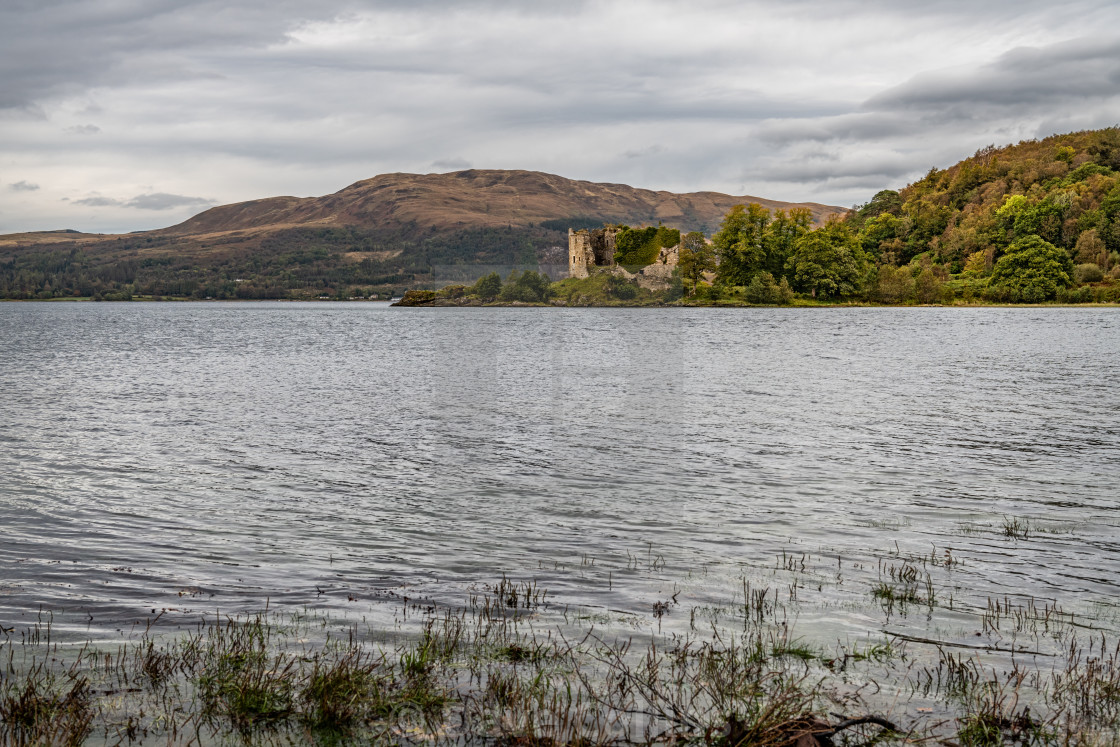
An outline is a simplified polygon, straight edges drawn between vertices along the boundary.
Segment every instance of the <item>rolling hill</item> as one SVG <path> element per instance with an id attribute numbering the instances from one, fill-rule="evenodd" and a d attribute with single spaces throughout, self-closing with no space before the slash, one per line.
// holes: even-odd
<path id="1" fill-rule="evenodd" d="M 0 297 L 23 297 L 139 293 L 154 295 L 217 297 L 287 297 L 411 287 L 434 281 L 433 268 L 478 265 L 520 266 L 566 262 L 567 229 L 613 222 L 639 226 L 661 223 L 686 230 L 714 231 L 725 213 L 735 204 L 755 202 L 771 209 L 808 208 L 817 223 L 844 208 L 813 203 L 787 203 L 756 197 L 704 192 L 682 194 L 575 180 L 536 171 L 471 170 L 442 174 L 387 174 L 363 180 L 325 197 L 274 197 L 212 208 L 172 227 L 125 235 L 92 235 L 63 230 L 0 236 Z"/>

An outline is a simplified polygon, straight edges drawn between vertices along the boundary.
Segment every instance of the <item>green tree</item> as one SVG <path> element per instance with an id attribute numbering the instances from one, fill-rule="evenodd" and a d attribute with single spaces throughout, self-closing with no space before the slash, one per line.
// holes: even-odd
<path id="1" fill-rule="evenodd" d="M 914 279 L 908 267 L 894 267 L 890 265 L 886 265 L 879 268 L 875 298 L 883 303 L 896 304 L 906 301 L 914 294 Z"/>
<path id="2" fill-rule="evenodd" d="M 515 271 L 511 272 L 500 292 L 499 299 L 506 303 L 516 301 L 528 303 L 535 303 L 547 301 L 551 294 L 551 284 L 547 275 L 538 273 L 530 270 L 519 274 Z"/>
<path id="3" fill-rule="evenodd" d="M 498 297 L 502 286 L 500 277 L 497 272 L 492 272 L 480 278 L 472 287 L 469 292 L 472 295 L 476 296 L 484 301 L 490 301 Z"/>
<path id="4" fill-rule="evenodd" d="M 764 231 L 763 244 L 765 254 L 764 263 L 765 271 L 776 277 L 782 277 L 786 262 L 793 249 L 795 242 L 810 230 L 812 219 L 811 212 L 806 208 L 793 208 L 788 213 L 778 209 Z"/>
<path id="5" fill-rule="evenodd" d="M 919 198 L 908 201 L 904 207 L 905 218 L 909 221 L 900 262 L 908 263 L 910 259 L 928 250 L 933 239 L 940 236 L 948 225 L 953 212 L 949 206 L 938 204 L 934 201 Z"/>
<path id="6" fill-rule="evenodd" d="M 786 277 L 782 277 L 778 285 L 778 303 L 784 305 L 792 303 L 794 296 L 794 292 L 787 278 Z"/>
<path id="7" fill-rule="evenodd" d="M 963 271 L 965 275 L 972 277 L 981 277 L 988 273 L 991 268 L 991 256 L 989 252 L 984 250 L 980 250 L 969 254 Z"/>
<path id="8" fill-rule="evenodd" d="M 1031 304 L 1054 299 L 1059 289 L 1071 286 L 1072 264 L 1067 252 L 1034 235 L 1016 240 L 996 263 L 991 274 L 991 285 L 1010 292 L 1011 297 Z"/>
<path id="9" fill-rule="evenodd" d="M 683 280 L 692 283 L 691 295 L 695 295 L 697 283 L 703 278 L 704 273 L 713 271 L 716 267 L 716 258 L 713 246 L 707 242 L 703 234 L 694 230 L 685 235 L 681 241 L 678 262 L 678 267 L 680 275 Z"/>
<path id="10" fill-rule="evenodd" d="M 807 233 L 795 242 L 794 250 L 785 267 L 793 279 L 793 287 L 802 292 L 811 293 L 814 297 L 831 298 L 854 295 L 859 292 L 862 279 L 867 274 L 868 262 L 858 240 L 847 224 L 839 221 L 832 221 L 820 229 Z"/>
<path id="11" fill-rule="evenodd" d="M 1104 242 L 1099 236 L 1097 229 L 1089 229 L 1082 232 L 1078 237 L 1075 247 L 1075 259 L 1082 264 L 1092 263 L 1097 265 L 1103 269 L 1107 269 L 1109 256 Z"/>
<path id="12" fill-rule="evenodd" d="M 616 263 L 628 267 L 642 267 L 650 264 L 657 260 L 660 250 L 664 248 L 670 248 L 680 243 L 681 239 L 679 230 L 659 226 L 640 229 L 623 228 L 615 237 L 615 245 L 616 249 L 614 257 Z"/>
<path id="13" fill-rule="evenodd" d="M 903 238 L 904 228 L 902 220 L 891 213 L 883 213 L 866 221 L 859 233 L 859 239 L 864 250 L 869 256 L 876 258 L 880 257 L 883 245 L 888 243 L 897 238 Z"/>
<path id="14" fill-rule="evenodd" d="M 942 281 L 938 278 L 933 269 L 926 267 L 920 272 L 915 281 L 915 291 L 918 301 L 923 304 L 932 304 L 940 301 L 941 295 Z"/>
<path id="15" fill-rule="evenodd" d="M 884 214 L 901 215 L 903 204 L 903 199 L 897 191 L 887 189 L 879 192 L 866 204 L 856 206 L 850 218 L 856 226 L 863 226 L 864 222 Z"/>
<path id="16" fill-rule="evenodd" d="M 717 278 L 721 284 L 731 286 L 746 285 L 754 275 L 764 269 L 766 253 L 763 243 L 766 228 L 770 222 L 770 212 L 754 202 L 747 206 L 735 205 L 724 218 L 719 231 L 713 237 L 713 244 L 719 259 Z"/>
<path id="17" fill-rule="evenodd" d="M 767 272 L 760 272 L 748 283 L 744 296 L 749 304 L 779 304 L 781 293 L 771 273 Z"/>

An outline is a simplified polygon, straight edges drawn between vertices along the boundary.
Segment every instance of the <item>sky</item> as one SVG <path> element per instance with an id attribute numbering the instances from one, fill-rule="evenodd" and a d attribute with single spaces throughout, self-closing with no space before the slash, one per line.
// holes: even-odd
<path id="1" fill-rule="evenodd" d="M 705 190 L 847 206 L 868 201 L 880 189 L 899 188 L 934 167 L 947 167 L 985 146 L 1120 123 L 1120 4 L 1114 0 L 910 2 L 906 0 L 616 1 L 515 2 L 511 0 L 1 0 L 0 5 L 0 233 L 58 229 L 111 233 L 165 227 L 215 205 L 279 195 L 320 196 L 384 172 L 432 173 L 471 168 L 532 169 L 574 178 L 683 192 Z"/>

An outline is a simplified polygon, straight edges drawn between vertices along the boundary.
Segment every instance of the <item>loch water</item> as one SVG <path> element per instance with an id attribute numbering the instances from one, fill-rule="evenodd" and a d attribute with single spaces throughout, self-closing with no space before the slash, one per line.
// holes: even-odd
<path id="1" fill-rule="evenodd" d="M 552 607 L 636 631 L 696 623 L 678 609 L 718 609 L 751 584 L 782 596 L 803 636 L 835 641 L 900 629 L 915 635 L 968 635 L 973 613 L 994 596 L 1058 605 L 1114 631 L 1120 626 L 1120 311 L 1084 308 L 579 309 L 537 308 L 402 309 L 374 303 L 209 303 L 0 304 L 0 626 L 16 629 L 50 613 L 58 634 L 111 640 L 158 616 L 162 625 L 186 625 L 213 611 L 308 610 L 373 624 L 394 619 L 402 597 L 451 606 L 505 574 L 547 588 Z M 939 608 L 891 620 L 871 595 L 890 561 L 933 557 Z M 676 598 L 667 615 L 651 616 L 651 604 Z"/>

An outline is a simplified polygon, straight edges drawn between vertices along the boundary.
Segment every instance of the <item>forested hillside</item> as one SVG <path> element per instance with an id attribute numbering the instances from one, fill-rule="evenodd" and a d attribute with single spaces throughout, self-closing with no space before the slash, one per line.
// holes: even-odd
<path id="1" fill-rule="evenodd" d="M 861 245 L 880 265 L 897 266 L 915 263 L 933 268 L 939 278 L 956 277 L 959 291 L 980 290 L 997 299 L 1016 301 L 1050 300 L 1061 294 L 1065 300 L 1089 300 L 1091 292 L 1070 293 L 1075 287 L 1096 286 L 1120 274 L 1120 128 L 1060 135 L 1001 148 L 987 147 L 946 170 L 933 169 L 922 179 L 898 192 L 882 192 L 847 219 L 858 231 Z M 1010 272 L 1015 261 L 1030 265 L 1032 277 Z"/>
<path id="2" fill-rule="evenodd" d="M 1112 128 L 1049 137 L 1000 148 L 988 146 L 948 169 L 932 169 L 925 177 L 899 191 L 883 190 L 845 216 L 814 229 L 802 210 L 772 212 L 755 203 L 730 210 L 714 237 L 715 283 L 707 285 L 687 262 L 681 270 L 701 300 L 737 300 L 781 297 L 777 289 L 783 282 L 809 298 L 893 303 L 994 302 L 1116 302 L 1120 293 L 1120 129 Z"/>

